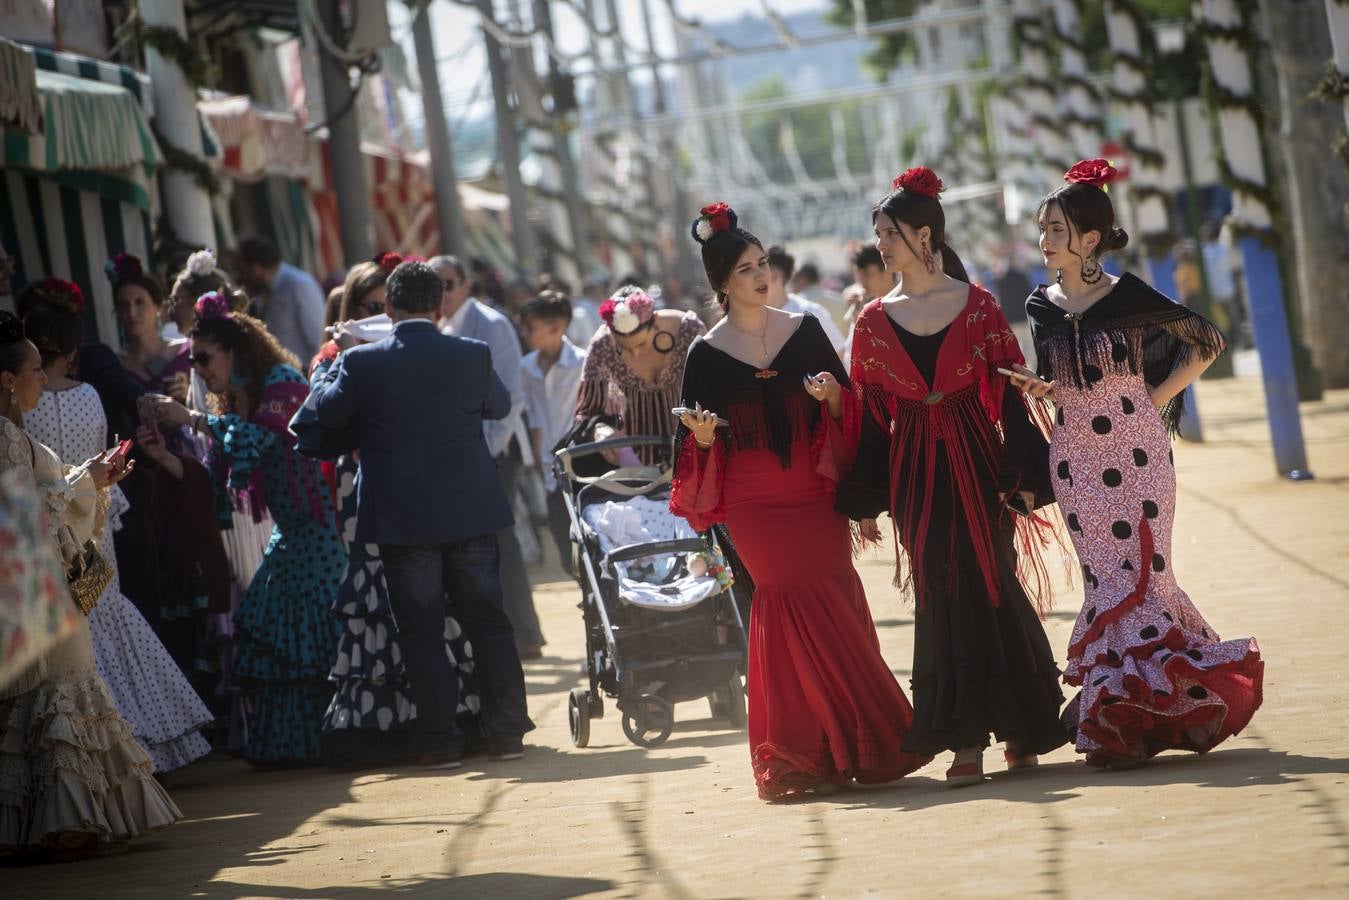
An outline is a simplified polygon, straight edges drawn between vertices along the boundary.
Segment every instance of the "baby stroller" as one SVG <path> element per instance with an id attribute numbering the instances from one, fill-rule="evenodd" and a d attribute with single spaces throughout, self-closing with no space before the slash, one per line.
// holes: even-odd
<path id="1" fill-rule="evenodd" d="M 589 688 L 574 688 L 569 703 L 572 744 L 580 748 L 588 745 L 591 720 L 604 717 L 603 695 L 616 698 L 625 735 L 638 746 L 653 747 L 663 743 L 673 731 L 675 703 L 707 697 L 714 715 L 736 729 L 745 726 L 746 712 L 742 680 L 747 650 L 746 630 L 735 601 L 733 580 L 714 536 L 702 537 L 668 510 L 671 464 L 611 466 L 600 454 L 609 451 L 625 452 L 634 464 L 633 448 L 660 448 L 669 456 L 669 438 L 647 436 L 618 437 L 599 442 L 576 443 L 588 436 L 580 428 L 555 452 L 554 471 L 569 515 L 572 541 L 572 570 L 581 585 Z"/>

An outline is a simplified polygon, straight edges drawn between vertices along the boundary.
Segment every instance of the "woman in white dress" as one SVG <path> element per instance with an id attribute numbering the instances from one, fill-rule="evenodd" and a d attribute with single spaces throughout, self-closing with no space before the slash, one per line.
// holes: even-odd
<path id="1" fill-rule="evenodd" d="M 88 620 L 79 616 L 74 631 L 0 692 L 0 853 L 58 850 L 58 856 L 91 851 L 169 825 L 181 818 L 181 813 L 153 776 L 153 763 L 134 739 L 95 667 Z M 0 311 L 0 474 L 13 470 L 34 480 L 45 502 L 50 531 L 67 567 L 77 562 L 106 519 L 108 488 L 126 475 L 129 467 L 96 457 L 75 468 L 65 467 L 53 451 L 22 431 L 23 413 L 37 407 L 46 378 L 37 349 L 24 338 L 19 320 Z"/>
<path id="2" fill-rule="evenodd" d="M 122 593 L 113 541 L 119 517 L 130 507 L 119 486 L 110 489 L 110 510 L 98 548 L 113 569 L 113 577 L 89 617 L 97 667 L 124 718 L 132 724 L 133 734 L 155 763 L 155 771 L 162 775 L 209 754 L 211 747 L 201 731 L 215 719 L 134 603 Z M 25 429 L 31 437 L 53 449 L 65 464 L 73 465 L 107 450 L 107 423 L 98 392 L 92 387 L 67 376 L 84 336 L 79 310 L 71 305 L 67 294 L 58 294 L 32 308 L 24 318 L 25 335 L 40 352 L 48 381 L 37 407 L 25 415 Z"/>

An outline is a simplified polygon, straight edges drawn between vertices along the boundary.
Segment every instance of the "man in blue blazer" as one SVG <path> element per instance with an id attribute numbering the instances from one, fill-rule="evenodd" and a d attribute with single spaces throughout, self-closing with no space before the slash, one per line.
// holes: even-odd
<path id="1" fill-rule="evenodd" d="M 473 647 L 482 703 L 481 716 L 492 757 L 510 759 L 523 755 L 522 735 L 533 727 L 527 715 L 523 674 L 511 624 L 503 610 L 497 532 L 512 525 L 512 515 L 483 436 L 483 420 L 501 418 L 510 411 L 510 397 L 492 368 L 490 349 L 482 342 L 440 334 L 434 321 L 443 291 L 443 280 L 424 262 L 405 262 L 388 277 L 386 304 L 395 329 L 384 340 L 346 350 L 323 382 L 315 386 L 318 424 L 325 430 L 353 432 L 362 458 L 357 485 L 357 540 L 380 545 L 390 597 L 422 737 L 421 765 L 437 769 L 458 766 L 465 738 L 453 719 L 458 703 L 458 682 L 447 659 L 443 637 L 447 595 Z"/>

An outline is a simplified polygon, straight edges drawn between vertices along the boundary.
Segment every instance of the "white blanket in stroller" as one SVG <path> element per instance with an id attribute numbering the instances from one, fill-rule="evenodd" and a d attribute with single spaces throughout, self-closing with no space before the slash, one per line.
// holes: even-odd
<path id="1" fill-rule="evenodd" d="M 689 552 L 620 562 L 615 565 L 619 579 L 619 592 L 623 601 L 646 608 L 675 611 L 689 608 L 722 591 L 722 586 L 711 576 L 693 576 L 686 571 Z M 604 554 L 627 545 L 684 539 L 697 539 L 697 535 L 685 520 L 670 513 L 667 501 L 638 496 L 620 502 L 612 501 L 591 504 L 583 510 L 582 518 L 594 532 Z"/>

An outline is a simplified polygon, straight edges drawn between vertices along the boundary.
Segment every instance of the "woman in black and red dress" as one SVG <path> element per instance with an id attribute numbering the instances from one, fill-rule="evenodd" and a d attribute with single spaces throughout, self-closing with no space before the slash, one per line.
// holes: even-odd
<path id="1" fill-rule="evenodd" d="M 1017 341 L 992 294 L 970 283 L 958 258 L 945 243 L 940 178 L 920 166 L 896 178 L 892 190 L 873 210 L 873 224 L 886 270 L 901 275 L 891 294 L 867 304 L 855 322 L 851 380 L 862 398 L 862 425 L 855 467 L 839 489 L 839 509 L 863 522 L 863 534 L 877 534 L 873 516 L 888 511 L 896 533 L 900 584 L 913 586 L 916 602 L 913 677 L 915 723 L 903 746 L 915 754 L 956 753 L 946 779 L 955 786 L 983 779 L 982 754 L 991 734 L 1005 743 L 1008 768 L 1034 766 L 1038 756 L 1068 741 L 1058 715 L 1063 698 L 1050 644 L 1017 572 L 1039 573 L 1037 507 L 1051 501 L 1046 439 L 1030 420 L 1025 402 L 1000 371 L 1023 361 Z"/>
<path id="2" fill-rule="evenodd" d="M 751 759 L 760 798 L 769 800 L 833 787 L 849 779 L 865 784 L 895 780 L 927 763 L 928 757 L 900 749 L 912 719 L 912 707 L 883 659 L 861 582 L 852 564 L 850 527 L 846 517 L 834 511 L 834 490 L 840 473 L 849 464 L 858 411 L 838 359 L 817 320 L 767 306 L 768 262 L 759 239 L 735 226 L 735 214 L 722 203 L 706 207 L 694 226 L 707 275 L 727 316 L 690 348 L 683 384 L 684 414 L 676 439 L 677 464 L 670 508 L 700 530 L 723 522 L 754 581 L 747 684 Z"/>

